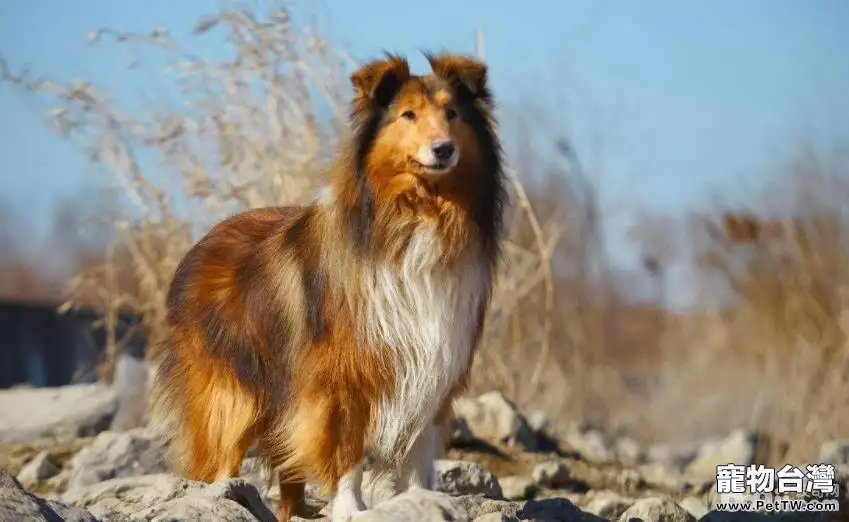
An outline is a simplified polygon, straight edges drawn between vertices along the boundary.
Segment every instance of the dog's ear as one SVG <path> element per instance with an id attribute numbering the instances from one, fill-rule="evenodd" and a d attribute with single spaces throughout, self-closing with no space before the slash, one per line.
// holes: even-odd
<path id="1" fill-rule="evenodd" d="M 355 98 L 359 101 L 370 101 L 383 108 L 388 107 L 400 88 L 411 77 L 408 63 L 403 57 L 387 54 L 385 59 L 372 61 L 363 65 L 351 75 L 350 79 L 355 91 Z"/>
<path id="2" fill-rule="evenodd" d="M 491 95 L 488 84 L 487 71 L 487 66 L 480 60 L 465 56 L 445 54 L 437 55 L 425 53 L 435 76 L 460 88 L 472 100 L 479 99 L 488 104 L 491 104 Z"/>

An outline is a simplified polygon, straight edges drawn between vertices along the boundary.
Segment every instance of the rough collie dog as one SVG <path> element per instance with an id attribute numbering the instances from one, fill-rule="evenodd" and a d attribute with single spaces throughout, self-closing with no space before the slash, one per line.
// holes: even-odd
<path id="1" fill-rule="evenodd" d="M 280 480 L 279 520 L 289 520 L 303 500 L 305 481 L 313 480 L 334 494 L 332 520 L 344 520 L 364 510 L 361 489 L 364 454 L 373 458 L 375 469 L 395 472 L 399 489 L 434 487 L 437 428 L 449 418 L 452 399 L 463 390 L 482 329 L 499 254 L 504 188 L 501 157 L 485 63 L 461 55 L 427 55 L 432 74 L 412 76 L 406 59 L 391 55 L 364 65 L 353 74 L 352 132 L 331 171 L 331 182 L 317 200 L 309 206 L 255 209 L 234 216 L 218 224 L 188 252 L 177 269 L 167 298 L 168 338 L 154 353 L 156 410 L 168 431 L 170 447 L 187 477 L 205 482 L 238 475 L 244 454 L 253 445 Z"/>

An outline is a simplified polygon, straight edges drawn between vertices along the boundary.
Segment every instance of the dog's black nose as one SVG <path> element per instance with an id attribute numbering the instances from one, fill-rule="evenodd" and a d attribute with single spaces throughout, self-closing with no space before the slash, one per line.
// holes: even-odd
<path id="1" fill-rule="evenodd" d="M 440 161 L 445 161 L 451 158 L 455 151 L 455 145 L 450 141 L 440 141 L 432 144 L 432 151 L 435 157 Z"/>

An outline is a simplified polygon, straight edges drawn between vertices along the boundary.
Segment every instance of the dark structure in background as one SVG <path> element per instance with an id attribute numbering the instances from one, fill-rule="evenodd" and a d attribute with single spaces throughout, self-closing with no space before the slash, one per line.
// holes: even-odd
<path id="1" fill-rule="evenodd" d="M 95 326 L 101 316 L 97 310 L 89 309 L 72 310 L 65 313 L 59 313 L 57 303 L 39 303 L 0 299 L 0 388 L 8 388 L 15 385 L 28 384 L 37 387 L 51 387 L 82 382 L 94 382 L 97 378 L 96 368 L 105 349 L 107 338 L 105 329 Z M 137 318 L 129 315 L 121 315 L 116 338 L 121 339 L 130 334 L 123 353 L 135 358 L 143 358 L 146 340 L 137 326 Z"/>

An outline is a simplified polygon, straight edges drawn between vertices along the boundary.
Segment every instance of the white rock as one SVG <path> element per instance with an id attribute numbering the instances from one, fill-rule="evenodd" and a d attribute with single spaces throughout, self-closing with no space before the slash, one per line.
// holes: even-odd
<path id="1" fill-rule="evenodd" d="M 686 481 L 685 477 L 675 468 L 661 464 L 653 461 L 653 463 L 642 465 L 637 468 L 644 479 L 650 483 L 668 490 L 680 490 L 684 485 Z"/>
<path id="2" fill-rule="evenodd" d="M 684 475 L 696 482 L 703 482 L 715 480 L 716 474 L 716 467 L 720 465 L 733 464 L 746 466 L 754 462 L 756 447 L 756 436 L 752 433 L 741 429 L 733 432 L 723 439 L 703 444 L 695 458 L 686 468 Z"/>
<path id="3" fill-rule="evenodd" d="M 634 466 L 640 464 L 644 461 L 644 456 L 638 443 L 629 437 L 618 437 L 614 443 L 614 450 L 616 458 L 622 463 L 629 466 Z"/>
<path id="4" fill-rule="evenodd" d="M 515 476 L 509 476 L 498 479 L 502 491 L 503 497 L 509 500 L 525 500 L 534 496 L 539 489 L 534 479 L 524 475 L 517 475 Z"/>
<path id="5" fill-rule="evenodd" d="M 415 488 L 396 496 L 365 512 L 356 518 L 356 522 L 441 522 L 445 521 L 466 522 L 471 520 L 461 500 L 443 493 Z"/>
<path id="6" fill-rule="evenodd" d="M 481 496 L 467 496 L 465 497 L 459 497 L 463 502 L 465 507 L 468 511 L 470 518 L 477 519 L 495 513 L 509 516 L 513 516 L 518 520 L 518 514 L 524 503 L 515 501 L 487 499 Z M 506 520 L 516 520 L 511 517 Z"/>
<path id="7" fill-rule="evenodd" d="M 537 443 L 536 435 L 525 419 L 516 409 L 514 405 L 499 392 L 490 392 L 473 399 L 458 399 L 454 404 L 454 413 L 468 428 L 475 437 L 482 440 L 501 444 L 518 445 L 531 450 L 536 449 Z"/>
<path id="8" fill-rule="evenodd" d="M 565 485 L 571 479 L 571 474 L 568 468 L 562 463 L 558 461 L 550 461 L 535 465 L 532 472 L 533 479 L 539 486 L 549 488 L 559 488 Z"/>
<path id="9" fill-rule="evenodd" d="M 824 442 L 821 446 L 818 459 L 820 464 L 846 465 L 849 464 L 849 439 L 842 439 Z"/>
<path id="10" fill-rule="evenodd" d="M 275 516 L 263 502 L 256 488 L 245 481 L 238 479 L 227 479 L 198 489 L 189 494 L 151 506 L 133 514 L 132 519 L 163 521 L 180 521 L 211 520 L 226 522 L 276 522 Z"/>
<path id="11" fill-rule="evenodd" d="M 627 492 L 634 492 L 642 488 L 647 483 L 641 473 L 632 469 L 622 469 L 617 478 L 617 484 L 620 490 Z"/>
<path id="12" fill-rule="evenodd" d="M 660 444 L 651 446 L 647 451 L 645 456 L 648 465 L 657 465 L 665 467 L 680 473 L 695 459 L 703 443 L 694 442 L 689 443 L 672 445 L 670 444 Z"/>
<path id="13" fill-rule="evenodd" d="M 44 500 L 28 492 L 9 474 L 4 470 L 0 470 L 0 520 L 12 522 L 99 522 L 95 516 L 83 509 L 69 506 L 64 503 L 51 500 Z"/>
<path id="14" fill-rule="evenodd" d="M 706 515 L 709 511 L 707 503 L 704 498 L 690 497 L 686 497 L 681 500 L 678 503 L 692 515 L 697 519 L 700 519 Z"/>
<path id="15" fill-rule="evenodd" d="M 54 476 L 59 473 L 59 469 L 52 460 L 47 451 L 43 451 L 22 467 L 16 479 L 26 488 L 31 488 L 35 485 Z"/>
<path id="16" fill-rule="evenodd" d="M 645 522 L 695 522 L 696 518 L 681 506 L 669 498 L 663 497 L 653 497 L 640 499 L 636 501 L 623 513 L 619 516 L 619 522 L 630 522 L 636 519 Z"/>
<path id="17" fill-rule="evenodd" d="M 583 431 L 573 428 L 566 433 L 565 439 L 566 443 L 576 450 L 579 454 L 587 460 L 592 462 L 603 463 L 607 463 L 615 461 L 615 454 L 606 441 L 602 433 L 596 430 L 589 430 Z"/>
<path id="18" fill-rule="evenodd" d="M 451 460 L 437 460 L 435 464 L 436 472 L 436 490 L 453 495 L 474 495 L 481 494 L 489 498 L 498 499 L 502 498 L 502 491 L 497 478 L 480 465 L 472 462 Z"/>
<path id="19" fill-rule="evenodd" d="M 152 382 L 150 369 L 143 359 L 121 354 L 116 361 L 113 387 L 116 392 L 118 405 L 113 419 L 109 428 L 112 431 L 123 431 L 143 426 L 147 419 L 148 407 L 147 400 L 150 382 Z"/>
<path id="20" fill-rule="evenodd" d="M 92 436 L 107 428 L 115 412 L 117 405 L 116 395 L 111 388 L 98 384 L 80 384 L 54 388 L 24 388 L 5 390 L 0 390 L 0 443 L 25 443 L 40 438 L 51 437 L 64 440 L 84 436 Z"/>
<path id="21" fill-rule="evenodd" d="M 213 520 L 223 522 L 274 522 L 274 515 L 262 501 L 256 488 L 242 479 L 223 480 L 211 485 L 184 479 L 168 474 L 155 474 L 114 479 L 87 486 L 71 488 L 62 497 L 63 502 L 82 508 L 105 520 Z"/>
<path id="22" fill-rule="evenodd" d="M 545 412 L 538 410 L 533 410 L 528 417 L 528 423 L 532 430 L 539 433 L 548 431 L 551 427 L 549 419 Z"/>
<path id="23" fill-rule="evenodd" d="M 97 436 L 93 442 L 75 455 L 70 462 L 69 488 L 83 486 L 114 478 L 161 473 L 169 470 L 163 452 L 152 432 L 142 429 L 137 429 L 122 433 L 104 432 Z"/>

